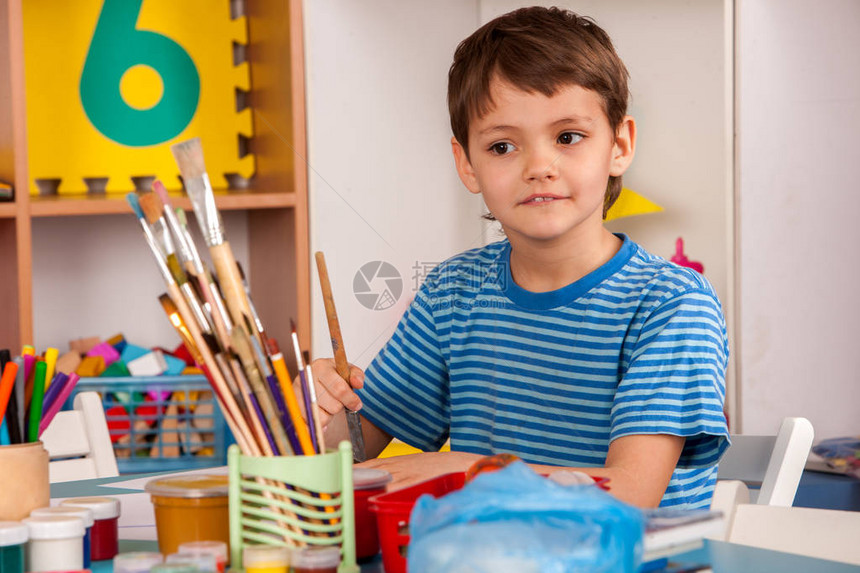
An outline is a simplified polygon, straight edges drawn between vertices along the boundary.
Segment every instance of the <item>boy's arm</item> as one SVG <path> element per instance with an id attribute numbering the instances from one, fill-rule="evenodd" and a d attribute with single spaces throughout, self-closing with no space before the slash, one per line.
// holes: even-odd
<path id="1" fill-rule="evenodd" d="M 365 452 L 368 459 L 377 457 L 391 441 L 392 437 L 369 421 L 363 416 L 361 416 L 362 433 L 364 438 L 365 448 Z M 325 429 L 325 440 L 328 447 L 333 447 L 341 441 L 345 440 L 349 441 L 348 425 L 343 410 L 341 412 L 333 416 Z"/>
<path id="2" fill-rule="evenodd" d="M 561 470 L 577 470 L 592 476 L 608 478 L 609 492 L 622 501 L 641 507 L 655 507 L 659 505 L 681 453 L 686 438 L 665 434 L 633 435 L 618 438 L 610 444 L 605 467 L 576 468 L 529 464 L 536 472 L 546 474 Z M 431 452 L 367 461 L 360 466 L 383 469 L 392 474 L 393 479 L 389 487 L 390 492 L 447 473 L 466 471 L 482 455 L 460 452 Z"/>

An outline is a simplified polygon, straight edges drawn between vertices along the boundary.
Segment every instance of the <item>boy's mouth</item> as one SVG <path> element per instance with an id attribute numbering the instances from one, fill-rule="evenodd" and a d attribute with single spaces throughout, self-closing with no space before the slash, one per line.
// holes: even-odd
<path id="1" fill-rule="evenodd" d="M 547 194 L 533 194 L 520 203 L 524 205 L 541 204 L 548 203 L 554 201 L 563 199 L 563 197 Z"/>

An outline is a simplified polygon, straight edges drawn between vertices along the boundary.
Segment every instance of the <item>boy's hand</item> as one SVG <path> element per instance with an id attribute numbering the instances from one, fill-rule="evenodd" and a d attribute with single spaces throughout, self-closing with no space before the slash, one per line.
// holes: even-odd
<path id="1" fill-rule="evenodd" d="M 326 358 L 314 360 L 311 364 L 315 385 L 322 426 L 326 426 L 334 415 L 338 413 L 346 407 L 351 410 L 359 410 L 362 405 L 360 399 L 353 390 L 362 388 L 364 381 L 364 371 L 350 363 L 350 379 L 348 384 L 337 372 L 334 359 Z"/>

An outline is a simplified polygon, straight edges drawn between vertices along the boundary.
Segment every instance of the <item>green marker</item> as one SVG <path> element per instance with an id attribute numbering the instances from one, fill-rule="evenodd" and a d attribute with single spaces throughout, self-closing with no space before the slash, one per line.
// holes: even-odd
<path id="1" fill-rule="evenodd" d="M 39 435 L 39 429 L 42 415 L 42 411 L 45 389 L 45 383 L 47 368 L 46 361 L 40 360 L 35 363 L 35 371 L 32 396 L 31 398 L 28 423 L 28 442 L 34 442 L 38 441 Z"/>

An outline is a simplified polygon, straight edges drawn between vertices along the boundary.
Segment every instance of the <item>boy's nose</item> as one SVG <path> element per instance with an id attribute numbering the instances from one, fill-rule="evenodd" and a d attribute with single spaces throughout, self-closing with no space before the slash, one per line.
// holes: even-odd
<path id="1" fill-rule="evenodd" d="M 549 149 L 536 149 L 526 154 L 526 159 L 523 176 L 526 181 L 531 182 L 535 182 L 545 180 L 552 180 L 558 177 L 558 162 L 561 156 L 557 150 Z"/>

